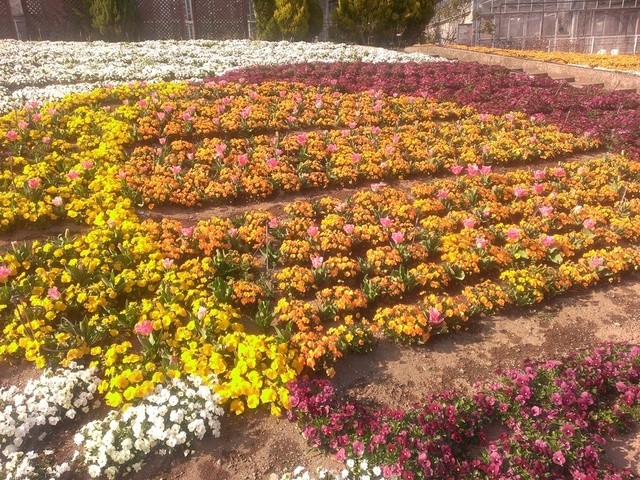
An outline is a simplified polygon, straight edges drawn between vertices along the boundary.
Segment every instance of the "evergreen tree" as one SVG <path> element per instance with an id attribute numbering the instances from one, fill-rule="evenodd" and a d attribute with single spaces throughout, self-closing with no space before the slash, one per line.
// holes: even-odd
<path id="1" fill-rule="evenodd" d="M 301 39 L 305 37 L 309 30 L 309 20 L 310 14 L 308 0 L 275 0 L 275 9 L 273 17 L 278 27 L 284 38 L 295 39 Z"/>
<path id="2" fill-rule="evenodd" d="M 399 36 L 406 40 L 422 32 L 429 20 L 434 15 L 434 0 L 339 0 L 338 5 L 334 13 L 334 19 L 339 31 L 346 39 L 360 43 L 386 44 L 395 42 Z"/>
<path id="3" fill-rule="evenodd" d="M 109 40 L 115 40 L 127 38 L 134 33 L 134 30 L 139 21 L 139 13 L 136 5 L 133 0 L 92 0 L 90 7 L 90 11 L 92 19 L 92 26 L 103 36 Z"/>
<path id="4" fill-rule="evenodd" d="M 275 7 L 275 0 L 253 0 L 253 4 L 256 21 L 256 37 L 260 40 L 279 40 L 281 37 L 281 33 L 274 18 Z"/>

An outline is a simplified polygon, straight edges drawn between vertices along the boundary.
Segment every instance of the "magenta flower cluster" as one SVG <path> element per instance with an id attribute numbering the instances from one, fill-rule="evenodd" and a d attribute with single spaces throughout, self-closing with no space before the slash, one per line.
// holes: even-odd
<path id="1" fill-rule="evenodd" d="M 300 82 L 310 85 L 332 86 L 346 92 L 380 90 L 390 94 L 396 93 L 423 96 L 445 101 L 452 101 L 471 106 L 484 113 L 503 114 L 512 111 L 522 111 L 540 120 L 557 125 L 567 132 L 594 136 L 616 151 L 625 150 L 634 157 L 640 157 L 640 96 L 634 93 L 619 91 L 609 92 L 597 87 L 590 87 L 578 89 L 547 77 L 532 77 L 523 73 L 514 73 L 502 67 L 463 62 L 455 63 L 442 62 L 420 63 L 386 63 L 336 62 L 252 67 L 232 71 L 216 79 L 254 83 L 279 80 Z"/>
<path id="2" fill-rule="evenodd" d="M 603 457 L 603 450 L 608 438 L 640 422 L 640 345 L 608 344 L 588 351 L 576 353 L 559 361 L 527 364 L 522 370 L 506 372 L 498 382 L 476 387 L 474 394 L 464 395 L 451 391 L 427 396 L 423 402 L 408 410 L 391 410 L 341 397 L 328 380 L 299 380 L 289 385 L 291 406 L 288 418 L 297 422 L 311 445 L 327 449 L 341 458 L 361 458 L 382 467 L 385 478 L 494 479 L 618 479 L 637 478 L 633 473 L 609 464 Z"/>

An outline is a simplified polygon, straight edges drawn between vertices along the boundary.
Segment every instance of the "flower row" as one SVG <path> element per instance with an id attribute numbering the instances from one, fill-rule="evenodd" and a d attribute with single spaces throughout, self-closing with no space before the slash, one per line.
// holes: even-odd
<path id="1" fill-rule="evenodd" d="M 504 49 L 484 47 L 472 47 L 456 45 L 451 48 L 474 51 L 482 53 L 494 54 L 520 58 L 531 59 L 546 62 L 576 65 L 585 65 L 590 67 L 614 70 L 627 71 L 631 73 L 640 74 L 640 60 L 638 55 L 626 54 L 593 54 L 570 52 L 562 52 L 558 51 L 550 52 L 545 51 L 525 50 Z"/>
<path id="2" fill-rule="evenodd" d="M 492 164 L 521 164 L 594 148 L 598 143 L 588 138 L 561 133 L 557 129 L 532 122 L 517 113 L 498 117 L 487 115 L 471 115 L 455 121 L 416 121 L 410 125 L 387 127 L 371 126 L 338 130 L 326 130 L 280 135 L 260 135 L 245 139 L 230 139 L 211 138 L 197 143 L 177 139 L 135 149 L 129 161 L 119 171 L 134 202 L 152 205 L 170 202 L 188 206 L 246 198 L 265 198 L 284 192 L 295 192 L 303 189 L 353 185 L 364 180 L 375 181 L 441 173 L 453 166 L 479 163 Z M 441 116 L 459 117 L 464 111 L 441 103 L 438 108 Z M 405 110 L 399 119 L 407 120 L 412 116 Z M 431 110 L 430 116 L 438 115 L 432 107 L 421 106 Z M 402 101 L 408 97 L 398 97 Z"/>
<path id="3" fill-rule="evenodd" d="M 34 103 L 17 115 L 0 119 L 0 230 L 26 223 L 66 219 L 91 223 L 104 208 L 131 208 L 123 198 L 151 204 L 169 201 L 188 205 L 246 197 L 262 197 L 308 187 L 351 184 L 361 179 L 399 178 L 416 173 L 431 173 L 455 164 L 526 162 L 593 148 L 599 143 L 585 136 L 577 137 L 532 121 L 520 114 L 476 115 L 472 109 L 405 96 L 394 97 L 379 93 L 342 94 L 327 88 L 301 88 L 281 83 L 256 85 L 220 82 L 203 87 L 177 84 L 137 85 L 100 89 L 89 94 L 73 96 L 46 108 Z M 322 131 L 308 131 L 303 129 L 323 127 Z M 240 133 L 244 138 L 229 138 Z"/>
<path id="4" fill-rule="evenodd" d="M 612 437 L 638 423 L 640 400 L 640 347 L 624 345 L 608 345 L 568 356 L 561 360 L 527 365 L 521 370 L 509 372 L 498 381 L 481 387 L 466 395 L 454 392 L 427 395 L 422 402 L 409 410 L 387 409 L 369 406 L 348 398 L 343 400 L 327 380 L 300 380 L 290 385 L 292 408 L 288 416 L 297 423 L 312 446 L 327 449 L 340 459 L 351 458 L 351 464 L 377 465 L 384 478 L 429 478 L 452 479 L 481 478 L 635 478 L 631 472 L 620 469 L 609 463 L 604 455 L 604 447 Z M 491 434 L 497 424 L 501 427 L 499 439 Z"/>
<path id="5" fill-rule="evenodd" d="M 502 67 L 463 62 L 446 64 L 388 63 L 374 65 L 334 62 L 259 68 L 251 67 L 230 72 L 219 78 L 231 81 L 242 80 L 253 83 L 288 80 L 313 85 L 330 85 L 347 92 L 366 91 L 370 89 L 381 90 L 390 94 L 405 94 L 422 96 L 442 101 L 454 101 L 467 106 L 471 106 L 484 113 L 502 114 L 513 111 L 518 111 L 556 125 L 564 131 L 579 135 L 586 134 L 594 136 L 615 151 L 625 150 L 636 157 L 640 156 L 640 96 L 634 93 L 614 91 L 609 92 L 596 88 L 577 89 L 549 78 L 531 77 L 527 74 L 513 73 Z"/>

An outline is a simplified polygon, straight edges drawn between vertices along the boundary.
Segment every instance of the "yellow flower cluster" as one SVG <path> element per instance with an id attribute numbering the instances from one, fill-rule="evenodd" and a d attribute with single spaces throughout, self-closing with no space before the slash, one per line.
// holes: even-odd
<path id="1" fill-rule="evenodd" d="M 628 54 L 611 54 L 607 52 L 603 54 L 597 53 L 590 54 L 586 53 L 566 52 L 562 52 L 558 51 L 554 52 L 526 50 L 503 49 L 484 47 L 471 47 L 459 45 L 454 45 L 453 48 L 468 50 L 491 54 L 502 55 L 512 57 L 529 59 L 547 62 L 564 64 L 579 65 L 625 71 L 640 71 L 640 59 L 638 55 Z"/>

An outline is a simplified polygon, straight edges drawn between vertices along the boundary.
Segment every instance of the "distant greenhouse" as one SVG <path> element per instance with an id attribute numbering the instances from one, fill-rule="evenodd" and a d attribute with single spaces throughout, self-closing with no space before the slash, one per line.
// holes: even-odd
<path id="1" fill-rule="evenodd" d="M 506 48 L 519 48 L 545 50 L 559 50 L 594 53 L 599 52 L 640 53 L 640 0 L 475 0 L 472 9 L 474 15 L 471 25 L 461 25 L 461 32 L 467 33 L 458 37 L 459 43 Z"/>

